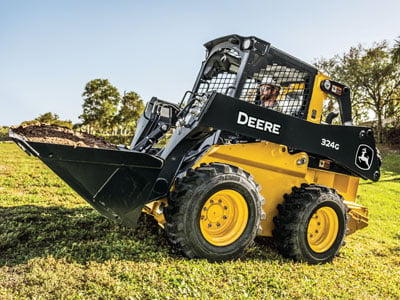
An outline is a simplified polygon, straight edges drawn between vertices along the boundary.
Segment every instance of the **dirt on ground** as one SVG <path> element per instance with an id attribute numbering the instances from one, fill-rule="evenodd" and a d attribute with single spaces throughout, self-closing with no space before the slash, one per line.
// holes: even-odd
<path id="1" fill-rule="evenodd" d="M 28 141 L 49 143 L 56 144 L 70 145 L 76 147 L 90 147 L 94 148 L 117 149 L 117 146 L 108 142 L 104 139 L 99 137 L 94 136 L 90 134 L 73 130 L 67 127 L 55 125 L 56 124 L 47 124 L 40 123 L 36 124 L 24 125 L 17 127 L 11 127 L 12 131 L 17 134 L 26 137 Z"/>

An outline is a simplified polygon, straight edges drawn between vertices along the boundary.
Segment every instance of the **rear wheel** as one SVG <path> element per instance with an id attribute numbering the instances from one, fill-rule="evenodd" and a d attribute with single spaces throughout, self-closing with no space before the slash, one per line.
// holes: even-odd
<path id="1" fill-rule="evenodd" d="M 348 216 L 347 215 L 347 208 L 343 202 L 343 198 L 333 189 L 321 186 L 313 185 L 302 185 L 301 188 L 294 188 L 291 194 L 285 196 L 284 202 L 278 206 L 279 214 L 274 219 L 275 228 L 273 234 L 278 250 L 286 257 L 301 261 L 305 261 L 312 264 L 320 263 L 324 263 L 332 260 L 343 244 L 346 233 Z"/>
<path id="2" fill-rule="evenodd" d="M 258 186 L 249 174 L 239 168 L 225 164 L 213 163 L 189 171 L 185 177 L 177 180 L 174 191 L 170 196 L 168 206 L 165 210 L 165 214 L 167 222 L 165 226 L 167 236 L 174 246 L 189 258 L 196 257 L 206 258 L 211 261 L 218 261 L 236 258 L 241 256 L 246 248 L 251 245 L 260 227 L 260 221 L 262 214 L 261 206 L 263 199 L 258 190 Z"/>

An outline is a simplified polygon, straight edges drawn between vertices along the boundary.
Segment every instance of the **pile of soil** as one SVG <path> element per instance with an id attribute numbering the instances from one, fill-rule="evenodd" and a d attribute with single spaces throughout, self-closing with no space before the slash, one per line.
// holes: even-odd
<path id="1" fill-rule="evenodd" d="M 67 127 L 50 124 L 39 123 L 37 124 L 24 125 L 17 127 L 13 127 L 12 131 L 17 134 L 26 137 L 28 141 L 50 143 L 57 144 L 70 145 L 76 147 L 90 147 L 94 148 L 117 149 L 117 146 L 108 142 L 102 138 L 91 135 L 86 133 L 75 131 Z"/>

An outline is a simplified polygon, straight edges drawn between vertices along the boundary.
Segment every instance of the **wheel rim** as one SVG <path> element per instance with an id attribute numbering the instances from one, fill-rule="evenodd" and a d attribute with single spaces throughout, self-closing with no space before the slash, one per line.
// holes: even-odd
<path id="1" fill-rule="evenodd" d="M 334 209 L 330 207 L 323 207 L 315 211 L 310 220 L 307 231 L 307 237 L 308 243 L 310 247 L 313 251 L 318 253 L 322 253 L 328 250 L 332 246 L 335 241 L 338 234 L 339 228 L 339 222 L 338 217 Z"/>
<path id="2" fill-rule="evenodd" d="M 247 226 L 248 218 L 248 209 L 247 202 L 241 194 L 233 190 L 220 190 L 207 199 L 202 208 L 200 216 L 200 227 L 203 237 L 211 244 L 217 246 L 226 246 L 231 244 L 237 240 L 242 234 Z"/>

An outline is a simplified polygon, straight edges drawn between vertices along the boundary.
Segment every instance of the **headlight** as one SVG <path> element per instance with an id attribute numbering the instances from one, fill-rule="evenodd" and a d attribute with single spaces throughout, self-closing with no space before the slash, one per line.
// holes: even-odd
<path id="1" fill-rule="evenodd" d="M 323 83 L 324 88 L 328 91 L 331 89 L 331 82 L 328 80 L 324 80 Z"/>
<path id="2" fill-rule="evenodd" d="M 252 41 L 251 39 L 247 39 L 243 41 L 242 47 L 244 50 L 248 50 L 252 48 Z"/>

